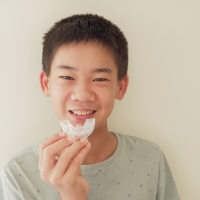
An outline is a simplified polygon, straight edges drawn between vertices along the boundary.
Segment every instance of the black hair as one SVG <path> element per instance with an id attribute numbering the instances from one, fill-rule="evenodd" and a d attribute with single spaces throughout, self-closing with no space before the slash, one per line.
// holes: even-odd
<path id="1" fill-rule="evenodd" d="M 47 76 L 50 76 L 51 64 L 53 58 L 58 48 L 65 44 L 69 44 L 73 42 L 77 44 L 82 41 L 97 41 L 101 43 L 105 46 L 112 51 L 113 56 L 118 69 L 118 81 L 120 81 L 126 76 L 128 68 L 128 43 L 122 31 L 114 24 L 109 20 L 108 20 L 103 17 L 96 14 L 76 14 L 63 19 L 62 19 L 54 24 L 47 33 L 44 34 L 43 41 L 43 49 L 42 60 L 43 70 Z"/>

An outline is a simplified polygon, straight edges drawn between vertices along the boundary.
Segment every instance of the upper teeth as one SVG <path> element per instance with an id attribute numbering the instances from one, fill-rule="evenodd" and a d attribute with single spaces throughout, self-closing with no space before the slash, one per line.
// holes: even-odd
<path id="1" fill-rule="evenodd" d="M 71 111 L 75 114 L 80 115 L 87 115 L 93 112 L 94 111 L 81 111 L 83 112 L 79 111 Z"/>

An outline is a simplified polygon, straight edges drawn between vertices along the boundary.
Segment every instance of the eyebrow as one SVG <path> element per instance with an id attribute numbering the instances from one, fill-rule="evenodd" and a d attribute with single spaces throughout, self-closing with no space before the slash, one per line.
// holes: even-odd
<path id="1" fill-rule="evenodd" d="M 103 72 L 108 73 L 113 73 L 113 71 L 111 69 L 107 68 L 99 68 L 92 70 L 92 73 L 99 73 Z M 57 66 L 56 69 L 66 69 L 70 71 L 80 71 L 78 69 L 70 66 L 60 65 L 61 66 Z"/>

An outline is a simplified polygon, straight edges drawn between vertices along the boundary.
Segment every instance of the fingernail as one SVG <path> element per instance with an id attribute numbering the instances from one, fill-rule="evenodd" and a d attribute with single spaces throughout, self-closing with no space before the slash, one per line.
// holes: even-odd
<path id="1" fill-rule="evenodd" d="M 89 140 L 87 138 L 83 138 L 79 141 L 83 142 L 87 142 Z"/>
<path id="2" fill-rule="evenodd" d="M 58 134 L 61 136 L 65 136 L 66 135 L 65 132 L 62 132 Z"/>
<path id="3" fill-rule="evenodd" d="M 76 137 L 72 136 L 66 139 L 69 141 L 72 141 L 76 139 L 74 138 Z"/>

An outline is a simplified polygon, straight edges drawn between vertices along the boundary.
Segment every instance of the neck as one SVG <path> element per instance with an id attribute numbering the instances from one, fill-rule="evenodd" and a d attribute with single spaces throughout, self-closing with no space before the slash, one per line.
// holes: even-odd
<path id="1" fill-rule="evenodd" d="M 113 155 L 113 154 L 116 149 L 117 145 L 117 139 L 115 135 L 113 133 L 109 132 L 108 133 L 107 123 L 106 121 L 105 125 L 100 128 L 95 130 L 88 138 L 88 139 L 91 144 L 91 148 L 89 152 L 85 158 L 83 163 L 81 164 L 84 165 L 90 165 L 99 163 L 104 161 Z"/>

